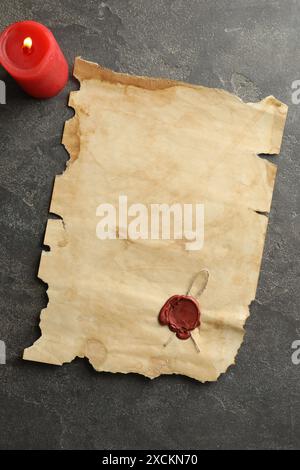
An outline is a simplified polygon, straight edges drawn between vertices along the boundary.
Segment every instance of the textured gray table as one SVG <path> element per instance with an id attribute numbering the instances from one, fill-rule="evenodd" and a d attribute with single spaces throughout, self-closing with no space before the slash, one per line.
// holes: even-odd
<path id="1" fill-rule="evenodd" d="M 290 106 L 276 184 L 257 298 L 251 307 L 252 314 L 246 325 L 246 335 L 235 365 L 215 383 L 203 385 L 180 376 L 162 377 L 152 381 L 136 375 L 96 374 L 86 360 L 76 360 L 62 368 L 21 361 L 22 350 L 39 336 L 38 323 L 40 311 L 47 304 L 46 285 L 36 278 L 54 176 L 64 171 L 68 156 L 60 142 L 64 121 L 73 114 L 66 104 L 69 91 L 78 85 L 71 78 L 68 88 L 58 97 L 49 101 L 38 102 L 26 96 L 1 69 L 0 78 L 7 84 L 7 105 L 0 105 L 0 277 L 0 340 L 5 341 L 7 349 L 7 364 L 0 366 L 0 448 L 145 448 L 252 448 L 298 448 L 300 440 L 300 366 L 291 362 L 291 343 L 300 337 L 299 247 L 300 107 L 292 103 L 291 83 L 300 77 L 300 0 L 224 0 L 145 0 L 69 1 L 49 0 L 39 1 L 3 0 L 0 4 L 0 28 L 20 19 L 33 19 L 43 22 L 53 30 L 71 65 L 77 54 L 119 71 L 156 76 L 163 76 L 233 91 L 250 102 L 272 94 Z"/>

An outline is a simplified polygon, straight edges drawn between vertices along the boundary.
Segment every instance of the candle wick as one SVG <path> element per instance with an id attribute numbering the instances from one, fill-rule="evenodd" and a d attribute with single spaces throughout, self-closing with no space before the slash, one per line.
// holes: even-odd
<path id="1" fill-rule="evenodd" d="M 26 37 L 23 42 L 23 51 L 28 54 L 32 52 L 32 41 L 31 37 Z"/>

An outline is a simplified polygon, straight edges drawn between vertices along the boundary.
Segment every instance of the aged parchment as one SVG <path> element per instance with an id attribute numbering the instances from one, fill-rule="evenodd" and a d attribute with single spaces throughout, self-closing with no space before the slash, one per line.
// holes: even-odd
<path id="1" fill-rule="evenodd" d="M 80 82 L 80 91 L 70 93 L 70 104 L 75 110 L 75 117 L 65 123 L 63 142 L 70 154 L 69 164 L 64 174 L 56 178 L 50 211 L 60 215 L 63 220 L 49 220 L 44 241 L 52 250 L 42 253 L 39 275 L 48 285 L 49 304 L 41 314 L 42 337 L 24 352 L 24 359 L 60 365 L 77 357 L 87 357 L 97 371 L 134 372 L 153 377 L 163 374 L 184 374 L 201 381 L 213 381 L 232 364 L 243 339 L 245 321 L 249 313 L 249 305 L 255 296 L 268 218 L 264 213 L 270 210 L 276 167 L 256 154 L 263 153 L 275 154 L 279 152 L 287 110 L 286 106 L 273 97 L 268 97 L 260 102 L 247 104 L 225 91 L 169 81 L 118 74 L 77 57 L 74 74 Z M 205 203 L 205 241 L 202 251 L 186 251 L 184 240 L 99 240 L 96 236 L 97 217 L 96 209 L 100 203 L 118 204 L 118 196 L 127 194 L 129 203 L 194 203 Z M 167 347 L 162 346 L 170 336 L 170 330 L 158 324 L 158 313 L 165 301 L 173 294 L 184 294 L 188 291 L 191 280 L 201 269 L 208 269 L 210 276 L 206 289 L 200 299 L 202 321 L 197 340 L 200 350 L 198 354 L 192 340 L 173 339 Z"/>

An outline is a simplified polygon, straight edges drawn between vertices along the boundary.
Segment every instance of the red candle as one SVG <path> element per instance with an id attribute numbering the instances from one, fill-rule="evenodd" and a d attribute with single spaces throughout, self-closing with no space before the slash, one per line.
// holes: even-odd
<path id="1" fill-rule="evenodd" d="M 0 37 L 0 62 L 7 71 L 20 85 L 27 93 L 36 98 L 49 98 L 58 94 L 64 87 L 68 78 L 68 65 L 64 56 L 59 46 L 50 30 L 43 25 L 33 21 L 25 21 L 12 24 L 4 30 Z"/>

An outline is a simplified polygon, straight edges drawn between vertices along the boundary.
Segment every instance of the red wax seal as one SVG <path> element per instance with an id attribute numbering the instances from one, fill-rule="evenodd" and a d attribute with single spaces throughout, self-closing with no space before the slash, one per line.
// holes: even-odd
<path id="1" fill-rule="evenodd" d="M 176 333 L 177 338 L 182 339 L 187 339 L 191 336 L 190 332 L 200 325 L 200 311 L 198 302 L 193 296 L 179 295 L 174 295 L 168 299 L 161 309 L 159 315 L 159 321 L 161 325 L 168 325 L 170 330 Z"/>

